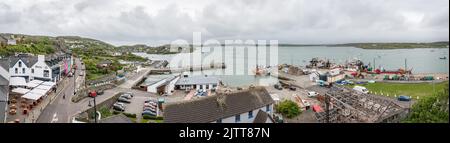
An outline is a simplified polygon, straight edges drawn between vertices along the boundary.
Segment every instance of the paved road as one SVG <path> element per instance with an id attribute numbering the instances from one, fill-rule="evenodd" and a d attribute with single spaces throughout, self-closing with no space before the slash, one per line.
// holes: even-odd
<path id="1" fill-rule="evenodd" d="M 85 68 L 78 68 L 75 75 L 74 76 L 69 78 L 69 80 L 68 84 L 64 87 L 63 88 L 62 92 L 58 95 L 56 95 L 56 97 L 42 112 L 39 117 L 37 121 L 39 123 L 66 123 L 70 122 L 70 118 L 74 112 L 75 112 L 73 107 L 74 103 L 71 102 L 72 95 L 73 97 L 75 84 L 76 84 L 78 88 L 82 83 L 83 80 L 84 82 L 84 76 L 79 76 L 79 72 Z M 80 60 L 76 58 L 75 63 L 78 67 L 82 67 Z M 76 78 L 78 82 L 74 83 L 74 81 Z"/>

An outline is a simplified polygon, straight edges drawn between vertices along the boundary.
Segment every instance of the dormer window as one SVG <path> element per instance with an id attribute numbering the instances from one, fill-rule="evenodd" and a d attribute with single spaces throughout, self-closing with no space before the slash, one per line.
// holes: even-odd
<path id="1" fill-rule="evenodd" d="M 22 67 L 22 62 L 20 60 L 18 64 L 19 64 L 19 67 Z"/>

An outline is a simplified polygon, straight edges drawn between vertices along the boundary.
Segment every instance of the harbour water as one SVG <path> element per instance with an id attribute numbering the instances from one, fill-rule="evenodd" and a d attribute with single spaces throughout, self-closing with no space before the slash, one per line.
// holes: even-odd
<path id="1" fill-rule="evenodd" d="M 335 63 L 344 63 L 356 58 L 361 60 L 366 64 L 370 63 L 372 66 L 375 61 L 375 66 L 378 68 L 383 68 L 389 70 L 395 70 L 406 67 L 408 69 L 412 69 L 412 73 L 449 73 L 449 59 L 448 61 L 449 52 L 449 48 L 428 48 L 406 49 L 391 49 L 387 50 L 383 49 L 364 49 L 352 47 L 338 47 L 316 46 L 287 46 L 287 47 L 278 47 L 278 63 L 283 65 L 283 63 L 303 66 L 307 65 L 312 58 L 316 57 L 330 60 Z M 224 75 L 225 71 L 221 69 L 216 70 L 202 71 L 193 72 L 192 74 L 200 74 L 215 75 L 221 78 L 225 84 L 237 86 L 255 84 L 269 84 L 278 81 L 272 77 L 259 77 L 252 75 Z M 142 53 L 134 53 L 134 54 L 152 59 L 162 59 L 170 61 L 176 55 L 158 55 Z M 241 58 L 253 58 L 254 54 L 247 55 L 247 50 L 244 54 L 240 53 L 235 55 L 236 59 Z M 226 67 L 233 67 L 233 61 L 225 61 Z M 448 57 L 445 59 L 440 59 L 440 57 Z M 209 53 L 204 53 L 205 57 Z M 240 66 L 235 66 L 235 70 Z M 247 64 L 243 67 L 246 68 Z"/>

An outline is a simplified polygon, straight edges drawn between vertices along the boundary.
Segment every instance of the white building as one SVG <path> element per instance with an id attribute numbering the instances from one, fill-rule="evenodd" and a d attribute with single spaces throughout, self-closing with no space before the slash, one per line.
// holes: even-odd
<path id="1" fill-rule="evenodd" d="M 199 89 L 214 90 L 218 89 L 218 85 L 220 84 L 220 79 L 216 77 L 202 76 L 193 76 L 195 77 L 182 76 L 175 84 L 175 89 L 184 90 Z"/>
<path id="2" fill-rule="evenodd" d="M 52 70 L 50 66 L 49 65 L 45 60 L 45 56 L 43 55 L 38 55 L 38 59 L 36 63 L 30 68 L 29 77 L 30 75 L 30 80 L 38 79 L 40 80 L 49 81 L 53 81 L 52 76 Z"/>
<path id="3" fill-rule="evenodd" d="M 217 95 L 209 96 L 195 100 L 173 103 L 166 106 L 164 110 L 164 115 L 165 123 L 272 123 L 274 122 L 272 118 L 273 114 L 273 107 L 274 101 L 265 88 L 261 87 L 254 87 L 246 90 L 224 93 L 217 93 Z"/>
<path id="4" fill-rule="evenodd" d="M 147 92 L 162 94 L 166 94 L 171 95 L 172 93 L 175 89 L 175 84 L 178 80 L 181 77 L 177 76 L 172 76 L 174 77 L 169 77 L 158 81 L 155 83 L 148 86 L 147 87 Z"/>
<path id="5" fill-rule="evenodd" d="M 61 78 L 61 74 L 71 69 L 72 59 L 70 55 L 66 54 L 61 54 L 56 55 L 50 55 L 46 56 L 42 55 L 34 56 L 25 54 L 21 54 L 14 56 L 9 57 L 10 61 L 9 66 L 10 64 L 9 71 L 11 77 L 24 77 L 28 81 L 36 79 L 47 81 L 58 82 Z"/>

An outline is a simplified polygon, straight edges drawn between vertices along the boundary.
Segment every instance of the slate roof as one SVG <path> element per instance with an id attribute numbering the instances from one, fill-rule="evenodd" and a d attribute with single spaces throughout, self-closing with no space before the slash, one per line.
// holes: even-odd
<path id="1" fill-rule="evenodd" d="M 193 77 L 183 77 L 179 79 L 176 83 L 176 85 L 195 85 L 202 84 L 200 85 L 209 84 L 215 84 L 219 83 L 220 79 L 216 77 L 212 77 L 208 76 L 209 77 L 202 76 L 195 76 Z"/>
<path id="2" fill-rule="evenodd" d="M 254 123 L 266 123 L 267 119 L 269 119 L 273 121 L 269 114 L 268 114 L 265 112 L 261 110 L 259 110 L 253 122 Z"/>
<path id="3" fill-rule="evenodd" d="M 20 55 L 16 56 L 12 56 L 8 57 L 10 58 L 10 68 L 12 68 L 19 60 L 23 60 L 22 61 L 27 67 L 31 67 L 32 66 L 38 61 L 38 57 L 37 56 L 25 55 Z"/>
<path id="4" fill-rule="evenodd" d="M 250 111 L 261 108 L 274 103 L 274 101 L 269 94 L 265 88 L 261 87 L 254 87 L 254 88 L 245 90 L 232 92 L 228 93 L 218 93 L 217 95 L 200 98 L 197 100 L 188 101 L 188 102 L 173 103 L 166 106 L 164 112 L 164 123 L 207 123 L 232 116 Z"/>

